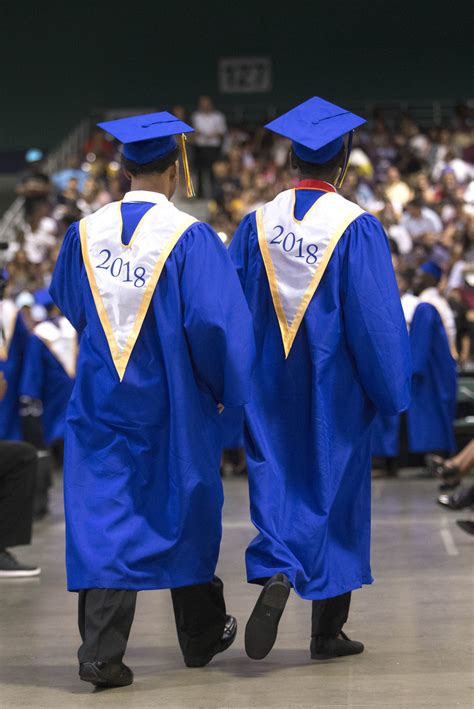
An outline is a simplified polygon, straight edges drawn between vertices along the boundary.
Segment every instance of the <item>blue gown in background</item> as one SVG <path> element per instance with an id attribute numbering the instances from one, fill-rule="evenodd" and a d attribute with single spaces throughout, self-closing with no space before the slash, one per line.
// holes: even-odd
<path id="1" fill-rule="evenodd" d="M 257 349 L 251 401 L 246 407 L 245 433 L 252 520 L 259 532 L 246 551 L 247 577 L 250 582 L 284 571 L 298 594 L 307 599 L 322 599 L 336 596 L 372 582 L 370 563 L 370 500 L 371 476 L 370 453 L 371 425 L 377 409 L 389 416 L 408 408 L 411 370 L 408 336 L 387 240 L 379 221 L 366 213 L 357 218 L 341 237 L 318 288 L 309 305 L 290 352 L 285 361 L 281 335 L 258 242 L 254 212 L 242 220 L 230 247 L 253 318 Z M 295 215 L 300 221 L 323 191 L 296 190 Z"/>
<path id="2" fill-rule="evenodd" d="M 451 353 L 445 327 L 435 307 L 427 303 L 420 303 L 416 308 L 410 331 L 410 340 L 414 370 L 411 403 L 407 413 L 408 449 L 410 453 L 425 453 L 437 451 L 448 453 L 454 452 L 456 448 L 453 426 L 456 412 L 457 382 L 456 363 Z M 372 451 L 374 456 L 395 457 L 400 456 L 400 416 L 386 416 L 378 415 L 373 424 Z"/>
<path id="3" fill-rule="evenodd" d="M 412 399 L 407 418 L 410 452 L 421 452 L 443 451 L 449 453 L 455 451 L 454 424 L 456 409 L 457 387 L 457 378 L 456 363 L 451 353 L 447 334 L 439 313 L 433 305 L 421 302 L 416 308 L 410 331 L 410 338 L 413 361 L 413 372 Z"/>
<path id="4" fill-rule="evenodd" d="M 44 343 L 32 333 L 26 350 L 20 386 L 20 394 L 32 398 L 41 400 L 43 406 L 42 425 L 45 444 L 50 445 L 53 441 L 63 439 L 65 431 L 65 422 L 67 405 L 74 385 L 74 379 L 68 375 L 61 364 Z"/>
<path id="5" fill-rule="evenodd" d="M 254 342 L 250 315 L 234 268 L 222 241 L 208 225 L 198 222 L 184 232 L 166 261 L 123 378 L 119 380 L 96 309 L 82 259 L 77 223 L 72 225 L 65 236 L 50 290 L 54 301 L 80 334 L 77 377 L 67 414 L 65 458 L 65 497 L 68 588 L 72 590 L 95 587 L 139 590 L 176 587 L 207 582 L 213 579 L 220 545 L 223 494 L 219 468 L 222 440 L 216 403 L 231 407 L 241 406 L 249 399 L 250 373 L 254 356 Z M 139 220 L 152 203 L 122 203 L 123 242 L 127 244 Z"/>
<path id="6" fill-rule="evenodd" d="M 22 438 L 19 410 L 19 388 L 25 350 L 28 342 L 29 334 L 20 314 L 18 314 L 13 335 L 11 339 L 6 360 L 0 359 L 0 372 L 2 372 L 7 383 L 7 390 L 4 398 L 0 402 L 0 439 L 7 440 L 18 440 Z"/>

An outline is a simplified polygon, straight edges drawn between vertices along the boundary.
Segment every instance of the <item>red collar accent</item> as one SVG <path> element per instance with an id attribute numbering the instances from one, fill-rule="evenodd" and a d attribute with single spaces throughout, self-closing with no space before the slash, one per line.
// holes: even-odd
<path id="1" fill-rule="evenodd" d="M 302 180 L 297 184 L 296 189 L 309 189 L 327 192 L 336 192 L 336 188 L 329 183 L 322 180 L 314 179 L 306 179 Z"/>

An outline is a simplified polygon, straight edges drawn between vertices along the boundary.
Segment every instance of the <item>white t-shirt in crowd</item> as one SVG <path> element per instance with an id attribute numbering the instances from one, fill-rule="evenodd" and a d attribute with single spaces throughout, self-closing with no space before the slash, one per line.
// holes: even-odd
<path id="1" fill-rule="evenodd" d="M 45 217 L 41 219 L 36 231 L 33 232 L 30 226 L 27 224 L 24 231 L 24 250 L 28 259 L 31 263 L 38 264 L 42 262 L 47 255 L 49 251 L 56 243 L 55 237 L 57 228 L 56 223 L 51 217 Z"/>
<path id="2" fill-rule="evenodd" d="M 198 147 L 219 147 L 227 130 L 226 120 L 223 114 L 218 111 L 207 112 L 196 111 L 192 116 L 192 124 L 196 132 L 194 142 Z"/>
<path id="3" fill-rule="evenodd" d="M 438 234 L 442 232 L 442 222 L 436 212 L 427 207 L 422 207 L 420 217 L 414 217 L 408 212 L 404 213 L 401 220 L 401 224 L 405 227 L 412 238 L 417 238 L 427 233 L 433 233 Z"/>
<path id="4" fill-rule="evenodd" d="M 413 243 L 410 234 L 404 225 L 398 224 L 393 225 L 389 226 L 387 230 L 390 238 L 392 238 L 396 243 L 401 254 L 406 254 L 410 252 L 413 247 Z"/>

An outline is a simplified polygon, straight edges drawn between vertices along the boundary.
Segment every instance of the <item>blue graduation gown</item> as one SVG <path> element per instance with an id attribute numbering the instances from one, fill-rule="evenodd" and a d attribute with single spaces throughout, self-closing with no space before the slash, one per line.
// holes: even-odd
<path id="1" fill-rule="evenodd" d="M 239 448 L 244 446 L 243 435 L 243 407 L 237 408 L 228 408 L 221 414 L 222 436 L 222 445 L 223 449 L 232 449 Z"/>
<path id="2" fill-rule="evenodd" d="M 445 329 L 439 313 L 433 305 L 421 302 L 416 308 L 410 331 L 410 339 L 413 361 L 413 372 L 412 399 L 407 417 L 409 443 L 411 452 L 428 452 L 437 450 L 451 452 L 455 451 L 455 442 L 453 426 L 456 411 L 457 381 L 456 363 L 451 353 Z"/>
<path id="3" fill-rule="evenodd" d="M 80 334 L 76 382 L 67 412 L 65 458 L 66 553 L 69 590 L 102 587 L 142 590 L 175 587 L 211 581 L 216 567 L 221 536 L 222 486 L 220 476 L 221 431 L 216 403 L 241 407 L 248 399 L 254 345 L 251 319 L 234 267 L 222 242 L 208 224 L 196 223 L 184 232 L 166 261 L 123 378 L 120 383 L 95 306 L 82 259 L 77 223 L 70 226 L 60 253 L 51 288 L 53 299 Z M 123 241 L 127 242 L 141 215 L 151 204 L 122 203 Z"/>
<path id="4" fill-rule="evenodd" d="M 377 414 L 372 425 L 372 455 L 383 457 L 398 457 L 400 450 L 400 415 L 393 416 L 387 415 Z"/>
<path id="5" fill-rule="evenodd" d="M 371 425 L 377 408 L 386 414 L 394 414 L 409 406 L 410 360 L 408 336 L 385 234 L 375 218 L 365 213 L 356 219 L 341 237 L 318 288 L 309 305 L 286 361 L 280 331 L 258 242 L 254 212 L 243 219 L 229 247 L 253 316 L 257 353 L 250 403 L 245 408 L 246 420 L 245 433 L 252 520 L 259 532 L 246 551 L 247 578 L 250 582 L 280 572 L 286 573 L 298 594 L 307 599 L 321 599 L 335 596 L 372 582 L 370 563 L 370 447 Z M 295 216 L 300 220 L 322 193 L 314 190 L 296 190 Z"/>
<path id="6" fill-rule="evenodd" d="M 43 407 L 42 424 L 45 443 L 49 445 L 56 440 L 64 438 L 66 409 L 74 384 L 74 379 L 68 376 L 62 365 L 43 342 L 37 336 L 32 335 L 27 346 L 20 386 L 20 394 L 41 400 Z"/>
<path id="7" fill-rule="evenodd" d="M 21 429 L 19 411 L 19 388 L 25 350 L 29 336 L 28 331 L 23 322 L 21 315 L 18 313 L 13 335 L 11 339 L 8 352 L 8 356 L 6 360 L 0 360 L 0 372 L 3 372 L 7 385 L 7 390 L 4 398 L 0 402 L 0 439 L 7 440 L 17 440 L 21 439 Z"/>

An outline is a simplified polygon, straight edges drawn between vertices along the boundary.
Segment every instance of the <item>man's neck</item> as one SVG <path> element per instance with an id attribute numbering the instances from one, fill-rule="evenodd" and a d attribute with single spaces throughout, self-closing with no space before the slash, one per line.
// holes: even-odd
<path id="1" fill-rule="evenodd" d="M 169 184 L 168 180 L 159 178 L 154 176 L 152 179 L 148 179 L 140 177 L 132 177 L 130 187 L 130 191 L 140 191 L 155 192 L 163 195 L 169 200 L 171 196 L 169 188 Z"/>

